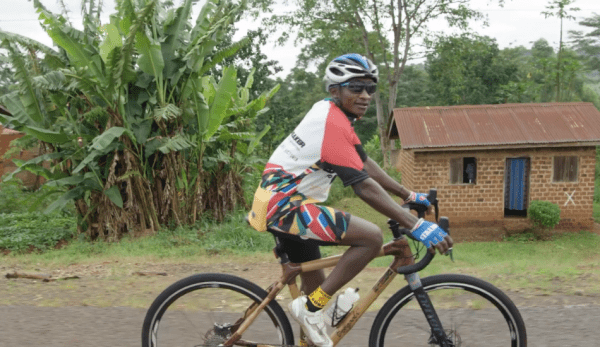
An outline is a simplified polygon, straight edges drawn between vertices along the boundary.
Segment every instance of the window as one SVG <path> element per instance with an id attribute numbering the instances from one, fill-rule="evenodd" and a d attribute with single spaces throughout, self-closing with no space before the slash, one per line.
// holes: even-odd
<path id="1" fill-rule="evenodd" d="M 454 158 L 450 159 L 450 184 L 476 184 L 476 176 L 477 172 L 476 163 L 476 158 L 472 157 L 466 157 L 462 158 Z"/>
<path id="2" fill-rule="evenodd" d="M 553 175 L 553 182 L 577 182 L 578 166 L 578 156 L 554 156 Z"/>

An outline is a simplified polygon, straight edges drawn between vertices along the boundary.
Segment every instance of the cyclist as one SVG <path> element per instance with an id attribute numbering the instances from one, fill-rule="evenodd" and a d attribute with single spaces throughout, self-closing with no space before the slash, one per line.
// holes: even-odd
<path id="1" fill-rule="evenodd" d="M 302 274 L 301 291 L 309 295 L 303 295 L 292 301 L 289 307 L 291 315 L 302 327 L 309 341 L 318 346 L 332 346 L 332 342 L 326 332 L 324 315 L 322 310 L 333 294 L 358 274 L 379 252 L 383 243 L 382 232 L 378 226 L 357 216 L 318 204 L 326 201 L 333 180 L 339 176 L 345 186 L 351 185 L 355 194 L 376 210 L 407 228 L 433 252 L 437 249 L 443 255 L 454 245 L 450 236 L 435 224 L 413 216 L 391 198 L 387 191 L 405 200 L 429 206 L 424 194 L 412 192 L 395 181 L 367 156 L 353 128 L 353 124 L 365 114 L 372 96 L 376 92 L 378 77 L 377 67 L 366 57 L 356 54 L 346 54 L 334 59 L 326 68 L 325 83 L 331 97 L 316 103 L 290 135 L 279 145 L 270 158 L 263 173 L 248 219 L 255 230 L 264 231 L 268 229 L 279 237 L 291 262 L 303 262 L 320 258 L 319 245 L 343 245 L 350 246 L 326 279 L 323 269 Z"/>

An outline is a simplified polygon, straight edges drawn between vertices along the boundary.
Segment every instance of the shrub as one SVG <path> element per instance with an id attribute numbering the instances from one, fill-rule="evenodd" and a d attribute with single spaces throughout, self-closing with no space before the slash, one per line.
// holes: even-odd
<path id="1" fill-rule="evenodd" d="M 558 205 L 547 201 L 533 200 L 528 209 L 528 215 L 531 220 L 536 228 L 541 228 L 550 229 L 555 227 L 559 223 L 560 219 L 560 209 Z"/>
<path id="2" fill-rule="evenodd" d="M 72 239 L 76 231 L 76 219 L 71 217 L 63 217 L 57 212 L 50 215 L 38 213 L 0 213 L 0 250 L 7 250 L 20 252 L 24 252 L 34 249 L 40 251 L 44 251 L 54 247 L 61 241 L 68 241 Z"/>
<path id="3" fill-rule="evenodd" d="M 19 179 L 14 179 L 7 182 L 0 182 L 0 214 L 16 213 L 39 212 L 43 211 L 56 200 L 56 195 L 52 192 L 61 193 L 61 191 L 48 187 L 43 187 L 34 191 L 30 190 L 23 186 Z M 73 203 L 69 203 L 60 211 L 64 215 L 74 215 L 75 211 Z"/>
<path id="4" fill-rule="evenodd" d="M 376 134 L 368 141 L 364 144 L 364 149 L 368 156 L 376 162 L 381 166 L 383 166 L 383 154 L 381 148 L 380 140 L 379 135 Z"/>

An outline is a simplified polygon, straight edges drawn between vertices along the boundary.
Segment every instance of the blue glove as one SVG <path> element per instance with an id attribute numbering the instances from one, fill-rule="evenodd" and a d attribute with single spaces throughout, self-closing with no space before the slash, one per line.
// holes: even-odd
<path id="1" fill-rule="evenodd" d="M 437 225 L 433 223 L 426 221 L 420 218 L 419 220 L 411 232 L 412 236 L 423 243 L 428 248 L 436 245 L 444 240 L 444 237 L 448 235 L 444 230 Z"/>
<path id="2" fill-rule="evenodd" d="M 430 206 L 430 202 L 427 198 L 427 194 L 411 192 L 408 198 L 404 201 L 407 203 L 413 202 L 428 207 Z"/>

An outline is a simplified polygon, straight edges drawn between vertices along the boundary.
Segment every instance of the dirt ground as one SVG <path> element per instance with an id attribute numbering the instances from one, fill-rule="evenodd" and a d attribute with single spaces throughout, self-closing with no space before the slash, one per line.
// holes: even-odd
<path id="1" fill-rule="evenodd" d="M 273 261 L 244 264 L 230 263 L 198 264 L 140 263 L 122 263 L 116 261 L 90 264 L 74 264 L 58 268 L 22 268 L 15 266 L 0 265 L 0 346 L 139 346 L 141 328 L 145 311 L 160 292 L 175 281 L 196 273 L 207 272 L 224 272 L 245 278 L 265 287 L 276 280 L 280 273 L 280 266 Z M 568 283 L 557 282 L 551 290 L 538 288 L 510 291 L 494 282 L 507 293 L 519 308 L 527 324 L 530 346 L 598 346 L 600 339 L 600 295 L 581 292 L 572 293 L 568 288 L 589 286 L 590 277 L 581 276 Z M 400 276 L 390 286 L 361 320 L 350 335 L 342 341 L 341 346 L 366 346 L 369 329 L 378 308 L 397 290 L 406 284 Z M 384 272 L 385 268 L 368 268 L 349 284 L 367 289 Z M 23 278 L 9 279 L 5 276 L 16 272 L 51 276 L 55 281 L 45 282 L 41 280 Z M 290 298 L 287 290 L 277 298 L 284 308 Z M 59 280 L 63 278 L 75 276 L 79 278 Z"/>

